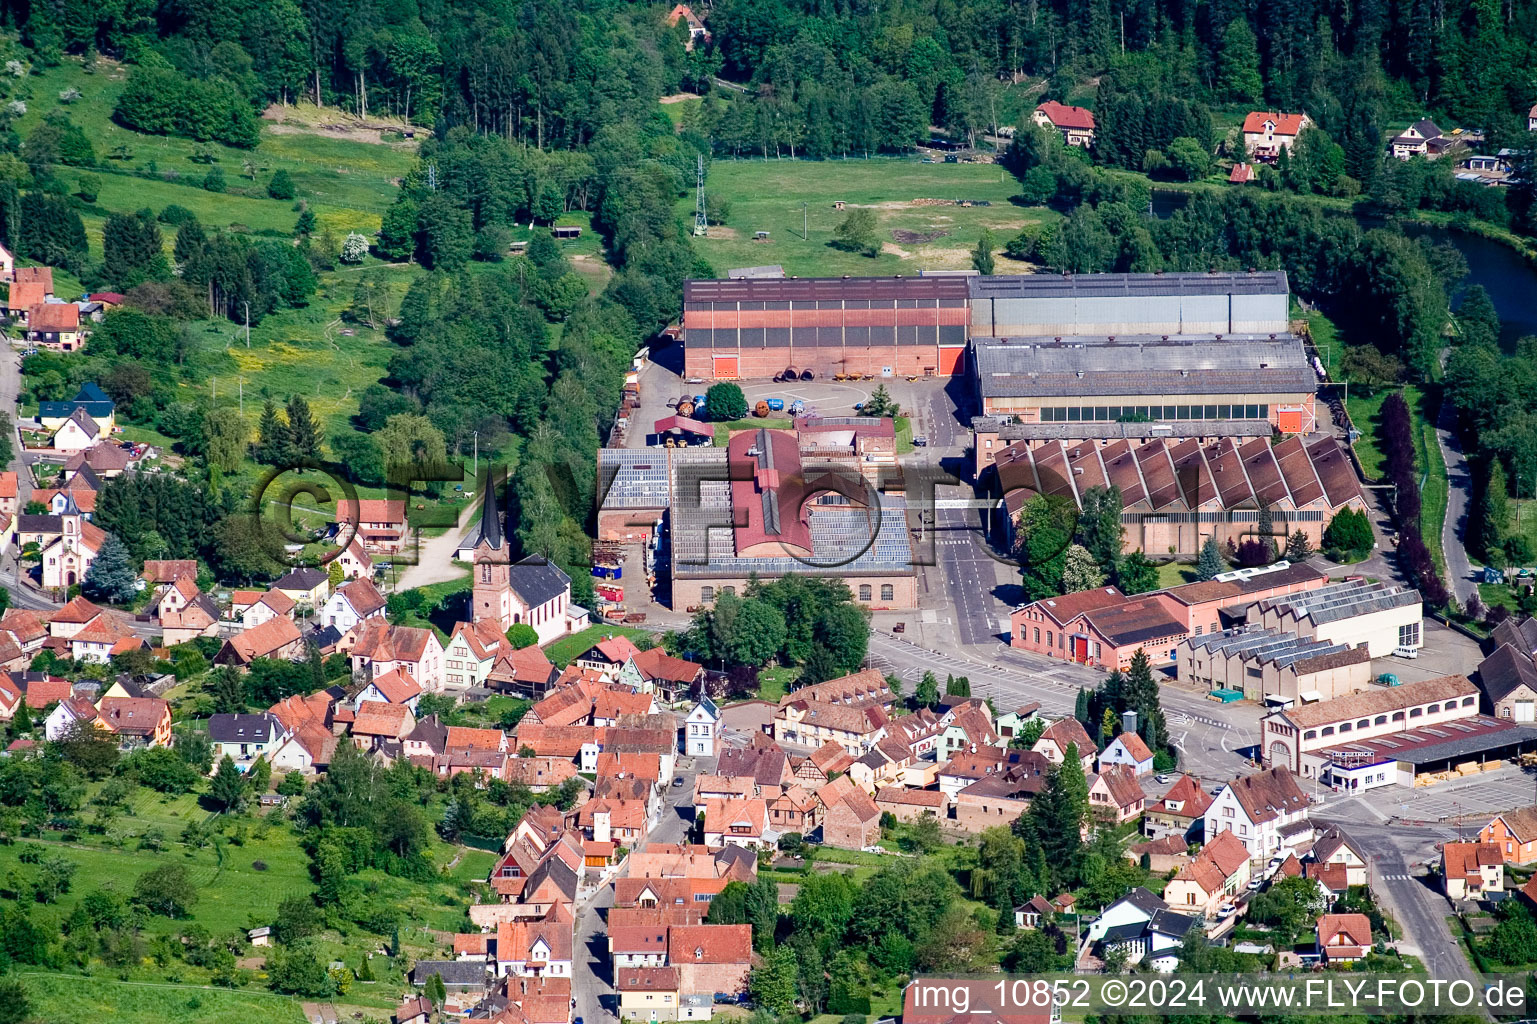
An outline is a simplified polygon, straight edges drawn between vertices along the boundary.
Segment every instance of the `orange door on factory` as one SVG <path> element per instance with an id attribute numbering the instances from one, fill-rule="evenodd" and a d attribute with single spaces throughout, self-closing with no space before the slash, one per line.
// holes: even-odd
<path id="1" fill-rule="evenodd" d="M 939 359 L 938 373 L 942 375 L 953 375 L 963 372 L 964 346 L 954 346 L 952 347 L 940 347 L 938 351 Z"/>
<path id="2" fill-rule="evenodd" d="M 717 355 L 713 357 L 713 378 L 718 379 L 736 379 L 739 375 L 739 357 L 734 355 L 729 356 Z"/>
<path id="3" fill-rule="evenodd" d="M 1303 431 L 1303 409 L 1299 407 L 1291 407 L 1283 406 L 1277 408 L 1277 428 L 1282 434 L 1299 433 Z"/>

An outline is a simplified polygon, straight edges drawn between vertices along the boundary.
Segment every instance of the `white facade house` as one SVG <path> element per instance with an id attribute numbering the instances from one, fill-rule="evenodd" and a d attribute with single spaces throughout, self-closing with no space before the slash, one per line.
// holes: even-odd
<path id="1" fill-rule="evenodd" d="M 386 600 L 369 579 L 363 578 L 342 585 L 326 601 L 321 612 L 321 625 L 335 627 L 339 633 L 345 633 L 364 619 L 385 616 Z"/>
<path id="2" fill-rule="evenodd" d="M 1153 772 L 1154 756 L 1145 743 L 1135 732 L 1128 731 L 1115 738 L 1098 756 L 1098 764 L 1101 771 L 1106 767 L 1113 765 L 1123 765 L 1131 768 L 1136 775 L 1140 776 Z"/>
<path id="3" fill-rule="evenodd" d="M 249 765 L 259 757 L 270 757 L 282 744 L 288 735 L 280 720 L 270 713 L 255 714 L 214 714 L 208 720 L 208 735 L 215 752 L 214 759 L 216 765 L 224 756 L 228 756 L 239 766 Z"/>
<path id="4" fill-rule="evenodd" d="M 1309 801 L 1298 785 L 1295 777 L 1288 768 L 1280 767 L 1236 779 L 1226 784 L 1207 810 L 1205 817 L 1205 836 L 1208 844 L 1222 831 L 1232 831 L 1248 851 L 1252 860 L 1262 860 L 1304 838 L 1311 841 L 1312 834 L 1296 827 L 1307 822 Z"/>
<path id="5" fill-rule="evenodd" d="M 703 696 L 691 711 L 685 721 L 683 751 L 686 755 L 712 757 L 717 755 L 720 729 L 720 712 L 714 702 L 707 696 Z"/>

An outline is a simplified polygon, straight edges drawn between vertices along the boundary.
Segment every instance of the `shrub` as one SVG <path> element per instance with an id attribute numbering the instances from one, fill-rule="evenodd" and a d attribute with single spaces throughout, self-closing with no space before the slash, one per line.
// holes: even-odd
<path id="1" fill-rule="evenodd" d="M 285 200 L 292 200 L 296 194 L 294 183 L 286 170 L 279 169 L 272 176 L 267 187 L 268 195 L 274 199 Z"/>
<path id="2" fill-rule="evenodd" d="M 114 110 L 114 118 L 126 127 L 153 134 L 182 136 L 199 141 L 215 141 L 241 148 L 253 148 L 260 140 L 260 127 L 251 103 L 235 86 L 222 79 L 192 80 L 170 69 L 138 67 L 131 74 Z"/>
<path id="3" fill-rule="evenodd" d="M 202 180 L 202 188 L 212 193 L 222 193 L 226 191 L 226 178 L 221 168 L 212 165 Z"/>
<path id="4" fill-rule="evenodd" d="M 193 212 L 177 204 L 168 204 L 157 217 L 160 222 L 175 226 L 198 219 Z"/>

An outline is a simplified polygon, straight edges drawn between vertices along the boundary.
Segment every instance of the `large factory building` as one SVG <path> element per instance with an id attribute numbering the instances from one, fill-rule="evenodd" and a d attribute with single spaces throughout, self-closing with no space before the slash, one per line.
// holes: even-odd
<path id="1" fill-rule="evenodd" d="M 687 281 L 684 287 L 683 333 L 686 377 L 713 380 L 774 378 L 788 371 L 823 378 L 842 374 L 901 375 L 948 375 L 963 372 L 968 320 L 968 291 L 966 278 L 938 276 L 877 278 L 759 278 Z"/>
<path id="2" fill-rule="evenodd" d="M 682 325 L 686 376 L 705 380 L 773 378 L 789 372 L 820 378 L 839 375 L 952 375 L 967 372 L 966 346 L 975 339 L 1110 339 L 1133 336 L 1213 343 L 1232 337 L 1263 338 L 1288 331 L 1288 282 L 1283 271 L 1208 273 L 809 278 L 759 277 L 685 282 Z M 1259 405 L 1256 399 L 1240 398 L 1224 404 Z"/>

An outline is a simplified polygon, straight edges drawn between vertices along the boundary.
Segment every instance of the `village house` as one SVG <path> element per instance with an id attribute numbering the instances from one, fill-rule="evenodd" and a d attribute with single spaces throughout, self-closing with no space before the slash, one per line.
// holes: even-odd
<path id="1" fill-rule="evenodd" d="M 845 776 L 826 783 L 815 794 L 823 807 L 822 818 L 823 840 L 826 845 L 850 849 L 862 849 L 874 845 L 880 838 L 879 811 L 870 795 L 855 785 Z"/>
<path id="2" fill-rule="evenodd" d="M 365 550 L 371 553 L 396 554 L 402 549 L 407 529 L 406 502 L 402 500 L 348 498 L 338 503 L 337 512 L 338 534 L 351 540 L 354 536 L 361 541 Z"/>
<path id="3" fill-rule="evenodd" d="M 767 804 L 760 796 L 737 799 L 707 801 L 705 805 L 703 833 L 706 847 L 716 849 L 729 844 L 751 849 L 772 849 L 779 834 L 769 829 Z"/>
<path id="4" fill-rule="evenodd" d="M 83 346 L 79 306 L 72 302 L 45 302 L 33 306 L 28 314 L 26 336 L 28 343 L 33 346 L 66 353 L 79 351 Z"/>
<path id="5" fill-rule="evenodd" d="M 668 937 L 668 965 L 681 969 L 681 991 L 695 993 L 715 993 L 736 995 L 746 991 L 751 968 L 751 925 L 699 925 L 670 927 Z"/>
<path id="6" fill-rule="evenodd" d="M 334 562 L 341 567 L 344 579 L 350 580 L 361 579 L 371 579 L 374 573 L 374 562 L 360 541 L 355 536 L 335 557 Z"/>
<path id="7" fill-rule="evenodd" d="M 374 702 L 403 705 L 415 714 L 423 690 L 407 670 L 397 668 L 372 677 L 351 702 L 355 713 L 365 702 Z"/>
<path id="8" fill-rule="evenodd" d="M 217 666 L 229 665 L 244 668 L 257 658 L 267 658 L 294 661 L 305 655 L 305 643 L 297 625 L 288 618 L 275 617 L 226 640 L 212 662 Z"/>
<path id="9" fill-rule="evenodd" d="M 766 797 L 770 828 L 779 835 L 809 832 L 820 824 L 821 806 L 812 792 L 797 784 L 788 786 L 776 796 Z"/>
<path id="10" fill-rule="evenodd" d="M 345 633 L 353 628 L 357 623 L 366 619 L 385 616 L 386 600 L 370 580 L 363 578 L 343 584 L 327 599 L 321 610 L 320 620 L 323 625 L 335 627 L 339 633 Z"/>
<path id="11" fill-rule="evenodd" d="M 1149 774 L 1153 771 L 1154 756 L 1141 738 L 1132 728 L 1115 738 L 1098 756 L 1098 765 L 1101 770 L 1110 765 L 1122 765 L 1128 767 L 1138 776 Z M 1133 718 L 1134 725 L 1135 712 L 1128 712 Z"/>
<path id="12" fill-rule="evenodd" d="M 1441 865 L 1444 893 L 1450 900 L 1481 899 L 1488 893 L 1504 891 L 1504 858 L 1500 847 L 1492 843 L 1482 842 L 1448 842 L 1443 844 Z"/>
<path id="13" fill-rule="evenodd" d="M 1265 163 L 1274 163 L 1282 149 L 1290 150 L 1298 135 L 1312 123 L 1305 113 L 1281 113 L 1254 111 L 1248 113 L 1242 127 L 1245 152 L 1254 160 Z"/>
<path id="14" fill-rule="evenodd" d="M 1070 746 L 1076 748 L 1076 753 L 1086 774 L 1092 769 L 1097 753 L 1097 747 L 1080 722 L 1070 717 L 1057 720 L 1047 727 L 1032 748 L 1034 752 L 1041 754 L 1054 764 L 1062 764 Z"/>
<path id="15" fill-rule="evenodd" d="M 1085 934 L 1087 944 L 1102 951 L 1114 949 L 1124 951 L 1129 964 L 1149 963 L 1154 969 L 1162 971 L 1172 970 L 1177 963 L 1177 953 L 1186 935 L 1196 924 L 1195 917 L 1174 912 L 1166 902 L 1145 888 L 1138 887 L 1106 908 L 1089 924 Z"/>
<path id="16" fill-rule="evenodd" d="M 1537 668 L 1534 664 L 1533 652 L 1537 650 L 1537 619 L 1529 617 L 1519 622 L 1513 618 L 1502 621 L 1492 630 L 1491 638 L 1496 648 L 1478 667 L 1477 676 L 1485 695 L 1485 702 L 1497 719 L 1526 724 L 1537 722 Z"/>
<path id="17" fill-rule="evenodd" d="M 881 813 L 891 813 L 899 822 L 910 823 L 928 815 L 943 822 L 949 817 L 950 799 L 944 792 L 928 789 L 911 789 L 901 786 L 889 786 L 876 791 L 874 804 Z"/>
<path id="18" fill-rule="evenodd" d="M 1036 774 L 1023 764 L 999 773 L 980 779 L 960 791 L 954 797 L 954 820 L 957 826 L 969 832 L 978 832 L 994 826 L 1007 826 L 1028 810 L 1031 801 L 1044 789 L 1045 781 L 1044 774 Z"/>
<path id="19" fill-rule="evenodd" d="M 1500 849 L 1505 863 L 1525 865 L 1537 862 L 1537 806 L 1530 806 L 1497 815 L 1480 830 L 1477 837 L 1477 842 L 1495 845 Z"/>
<path id="20" fill-rule="evenodd" d="M 1089 797 L 1091 813 L 1101 814 L 1116 824 L 1121 824 L 1138 816 L 1144 810 L 1145 796 L 1133 768 L 1123 764 L 1114 764 L 1089 777 Z"/>
<path id="21" fill-rule="evenodd" d="M 497 928 L 496 949 L 496 972 L 498 976 L 571 977 L 574 923 L 571 910 L 562 903 L 555 903 L 543 917 L 500 922 Z"/>
<path id="22" fill-rule="evenodd" d="M 1309 800 L 1298 785 L 1296 778 L 1287 767 L 1277 767 L 1233 780 L 1226 784 L 1206 811 L 1204 828 L 1208 844 L 1222 832 L 1233 831 L 1249 852 L 1251 859 L 1261 860 L 1311 835 L 1300 831 L 1307 821 Z"/>
<path id="23" fill-rule="evenodd" d="M 389 743 L 400 743 L 414 729 L 415 720 L 410 708 L 405 705 L 370 701 L 362 704 L 356 709 L 350 731 L 356 745 L 363 750 L 377 750 Z"/>
<path id="24" fill-rule="evenodd" d="M 1319 834 L 1309 855 L 1311 863 L 1342 874 L 1343 888 L 1369 885 L 1369 864 L 1364 848 L 1336 825 L 1330 825 Z"/>
<path id="25" fill-rule="evenodd" d="M 6 315 L 13 321 L 25 324 L 34 308 L 44 303 L 52 288 L 37 281 L 13 281 L 10 286 L 6 303 Z"/>
<path id="26" fill-rule="evenodd" d="M 703 695 L 699 688 L 704 676 L 704 668 L 701 664 L 668 655 L 664 649 L 659 646 L 632 655 L 630 665 L 644 692 L 655 692 L 659 701 L 670 704 L 681 702 L 698 693 Z"/>
<path id="27" fill-rule="evenodd" d="M 640 651 L 628 637 L 621 635 L 616 636 L 610 635 L 599 641 L 574 660 L 575 666 L 582 669 L 588 669 L 617 678 L 623 669 Z"/>
<path id="28" fill-rule="evenodd" d="M 326 572 L 316 568 L 306 566 L 294 568 L 275 582 L 272 588 L 285 594 L 303 609 L 314 610 L 323 607 L 330 592 L 329 578 Z"/>
<path id="29" fill-rule="evenodd" d="M 1466 151 L 1467 146 L 1457 133 L 1445 134 L 1431 119 L 1423 118 L 1413 123 L 1391 139 L 1388 144 L 1389 155 L 1396 159 L 1407 160 L 1415 156 L 1422 156 L 1431 161 L 1449 153 Z"/>
<path id="30" fill-rule="evenodd" d="M 485 685 L 498 658 L 513 651 L 498 623 L 488 618 L 476 621 L 456 623 L 444 652 L 444 689 L 456 691 Z"/>
<path id="31" fill-rule="evenodd" d="M 709 696 L 702 696 L 687 716 L 683 729 L 682 751 L 689 756 L 713 757 L 718 754 L 720 734 L 720 711 Z"/>
<path id="32" fill-rule="evenodd" d="M 1045 101 L 1034 108 L 1032 119 L 1036 125 L 1059 132 L 1065 144 L 1072 147 L 1092 147 L 1095 136 L 1095 120 L 1093 114 L 1085 108 L 1066 105 L 1053 101 Z"/>
<path id="33" fill-rule="evenodd" d="M 238 589 L 232 591 L 230 611 L 227 621 L 245 630 L 250 630 L 280 616 L 292 620 L 296 605 L 293 599 L 283 592 L 275 589 L 264 591 Z"/>
<path id="34" fill-rule="evenodd" d="M 649 966 L 617 968 L 614 973 L 614 987 L 619 996 L 619 1016 L 626 1020 L 668 1021 L 677 1020 L 681 986 L 681 973 L 678 967 Z"/>
<path id="35" fill-rule="evenodd" d="M 287 737 L 287 732 L 278 717 L 268 712 L 253 714 L 213 714 L 208 721 L 208 737 L 214 748 L 216 762 L 228 755 L 238 766 L 249 765 L 259 757 L 269 757 Z"/>
<path id="36" fill-rule="evenodd" d="M 1326 914 L 1319 917 L 1316 923 L 1317 951 L 1324 966 L 1353 963 L 1365 957 L 1372 949 L 1371 931 L 1369 917 L 1360 913 Z"/>
<path id="37" fill-rule="evenodd" d="M 120 748 L 125 751 L 150 747 L 169 747 L 172 740 L 172 721 L 169 703 L 158 698 L 138 697 L 105 697 L 98 703 L 96 724 L 114 735 Z"/>
<path id="38" fill-rule="evenodd" d="M 60 426 L 53 434 L 49 441 L 48 446 L 56 451 L 71 454 L 79 453 L 96 445 L 102 440 L 102 435 L 94 420 L 82 409 L 77 408 Z"/>
<path id="39" fill-rule="evenodd" d="M 438 692 L 443 686 L 444 651 L 434 632 L 429 628 L 394 626 L 378 616 L 362 620 L 345 633 L 337 648 L 348 653 L 353 670 L 369 678 L 398 669 L 404 670 L 427 692 Z"/>

